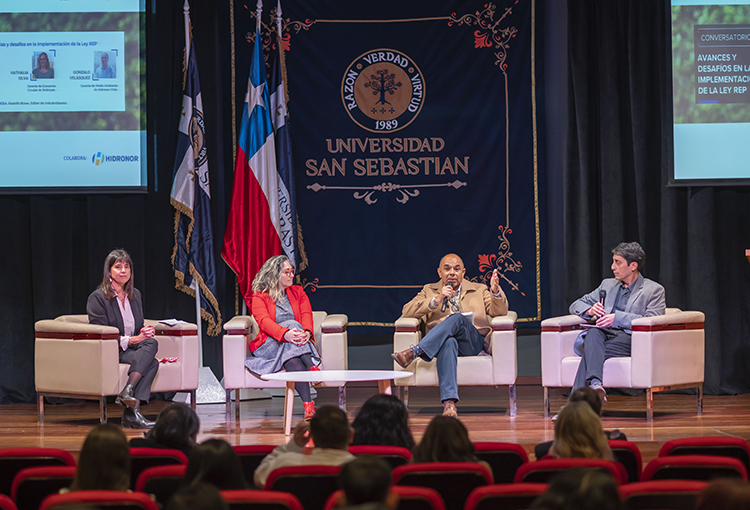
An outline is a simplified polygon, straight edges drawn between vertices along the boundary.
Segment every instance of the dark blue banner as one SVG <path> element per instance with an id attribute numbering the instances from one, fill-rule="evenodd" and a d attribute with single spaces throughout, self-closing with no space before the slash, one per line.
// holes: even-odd
<path id="1" fill-rule="evenodd" d="M 453 251 L 463 257 L 469 279 L 486 282 L 496 267 L 512 310 L 523 320 L 541 319 L 539 179 L 537 164 L 536 85 L 534 0 L 500 1 L 496 3 L 437 0 L 376 2 L 320 1 L 283 3 L 282 28 L 284 41 L 299 221 L 309 265 L 300 275 L 315 308 L 348 315 L 352 325 L 389 326 L 400 316 L 401 308 L 425 283 L 438 281 L 437 268 L 442 255 Z M 254 1 L 235 2 L 236 66 L 238 83 L 243 83 L 255 38 Z M 276 26 L 276 2 L 265 4 L 262 22 L 269 35 Z M 270 51 L 277 41 L 260 34 Z"/>

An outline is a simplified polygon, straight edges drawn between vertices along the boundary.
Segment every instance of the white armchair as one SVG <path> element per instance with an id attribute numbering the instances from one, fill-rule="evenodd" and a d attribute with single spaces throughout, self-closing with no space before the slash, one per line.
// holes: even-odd
<path id="1" fill-rule="evenodd" d="M 247 345 L 258 333 L 257 323 L 252 316 L 239 315 L 224 324 L 225 334 L 223 338 L 223 362 L 224 384 L 226 392 L 226 413 L 230 412 L 232 390 L 236 390 L 236 405 L 240 402 L 239 389 L 253 389 L 286 388 L 286 383 L 282 381 L 266 381 L 254 375 L 245 368 L 244 362 L 249 353 Z M 315 344 L 322 358 L 321 368 L 325 370 L 348 370 L 348 341 L 346 328 L 348 321 L 348 316 L 341 314 L 330 315 L 321 311 L 313 311 L 313 320 Z M 337 383 L 322 382 L 318 386 L 324 387 L 339 387 L 339 398 L 341 407 L 345 405 L 345 388 L 341 382 Z"/>
<path id="2" fill-rule="evenodd" d="M 65 315 L 52 320 L 42 320 L 35 323 L 35 384 L 38 397 L 38 414 L 40 423 L 44 422 L 44 396 L 98 400 L 100 404 L 100 422 L 106 423 L 106 397 L 116 395 L 124 388 L 128 378 L 129 365 L 119 363 L 119 333 L 117 327 L 88 324 L 88 315 Z M 151 388 L 151 392 L 165 392 L 170 391 L 189 392 L 194 408 L 199 370 L 199 345 L 196 325 L 187 323 L 169 326 L 153 320 L 145 320 L 145 324 L 154 326 L 158 345 L 157 358 L 177 358 L 176 362 L 161 364 Z"/>
<path id="3" fill-rule="evenodd" d="M 509 413 L 512 417 L 516 415 L 517 348 L 515 324 L 518 316 L 515 312 L 509 310 L 507 315 L 491 318 L 492 333 L 491 344 L 492 355 L 483 352 L 477 356 L 458 357 L 457 380 L 459 386 L 509 386 Z M 408 407 L 408 387 L 413 386 L 439 386 L 436 361 L 426 362 L 420 358 L 404 369 L 394 361 L 394 370 L 412 372 L 413 376 L 395 380 L 395 385 L 404 387 L 404 402 Z M 418 343 L 422 337 L 422 326 L 420 319 L 401 317 L 395 322 L 394 352 L 398 352 Z"/>
<path id="4" fill-rule="evenodd" d="M 604 363 L 603 386 L 615 388 L 637 388 L 646 390 L 646 410 L 648 423 L 653 421 L 653 393 L 668 390 L 697 387 L 697 414 L 702 414 L 702 384 L 704 380 L 704 313 L 695 311 L 684 311 L 674 308 L 667 308 L 665 315 L 640 318 L 632 321 L 631 357 L 608 358 Z M 549 387 L 572 387 L 581 358 L 573 352 L 574 341 L 580 332 L 584 320 L 574 314 L 544 320 L 541 325 L 541 373 L 544 390 L 544 417 L 550 417 Z"/>

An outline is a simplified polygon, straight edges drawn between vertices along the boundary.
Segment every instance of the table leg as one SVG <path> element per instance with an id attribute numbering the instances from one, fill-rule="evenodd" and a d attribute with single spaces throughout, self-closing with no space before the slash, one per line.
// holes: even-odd
<path id="1" fill-rule="evenodd" d="M 387 379 L 385 380 L 379 380 L 378 382 L 379 392 L 382 394 L 392 395 L 391 383 L 391 380 Z"/>
<path id="2" fill-rule="evenodd" d="M 293 412 L 294 396 L 294 385 L 295 383 L 291 381 L 287 381 L 286 386 L 285 400 L 284 411 L 284 432 L 286 436 L 291 435 L 291 425 Z"/>

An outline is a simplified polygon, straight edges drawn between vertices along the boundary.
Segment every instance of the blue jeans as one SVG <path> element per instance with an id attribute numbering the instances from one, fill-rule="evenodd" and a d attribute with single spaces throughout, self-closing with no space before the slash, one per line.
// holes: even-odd
<path id="1" fill-rule="evenodd" d="M 483 350 L 484 339 L 468 318 L 457 312 L 449 316 L 434 328 L 418 343 L 423 352 L 420 358 L 428 362 L 436 357 L 441 398 L 442 402 L 449 399 L 458 400 L 457 383 L 457 356 L 476 356 Z"/>
<path id="2" fill-rule="evenodd" d="M 585 386 L 589 386 L 593 383 L 602 384 L 604 360 L 614 357 L 626 357 L 631 355 L 631 335 L 621 330 L 616 330 L 609 328 L 590 328 L 586 333 L 583 346 L 583 355 L 576 376 L 572 390 Z"/>

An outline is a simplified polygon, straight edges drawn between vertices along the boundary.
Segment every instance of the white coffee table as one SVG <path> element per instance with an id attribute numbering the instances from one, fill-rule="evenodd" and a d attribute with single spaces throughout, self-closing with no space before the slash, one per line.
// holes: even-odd
<path id="1" fill-rule="evenodd" d="M 378 381 L 379 393 L 391 394 L 391 380 L 409 377 L 414 373 L 407 371 L 372 370 L 322 370 L 320 371 L 306 371 L 288 372 L 284 371 L 271 374 L 262 375 L 261 378 L 265 380 L 286 381 L 284 416 L 284 429 L 285 435 L 290 435 L 294 395 L 294 383 L 299 382 L 337 382 Z M 345 410 L 345 405 L 340 395 L 339 405 Z"/>

